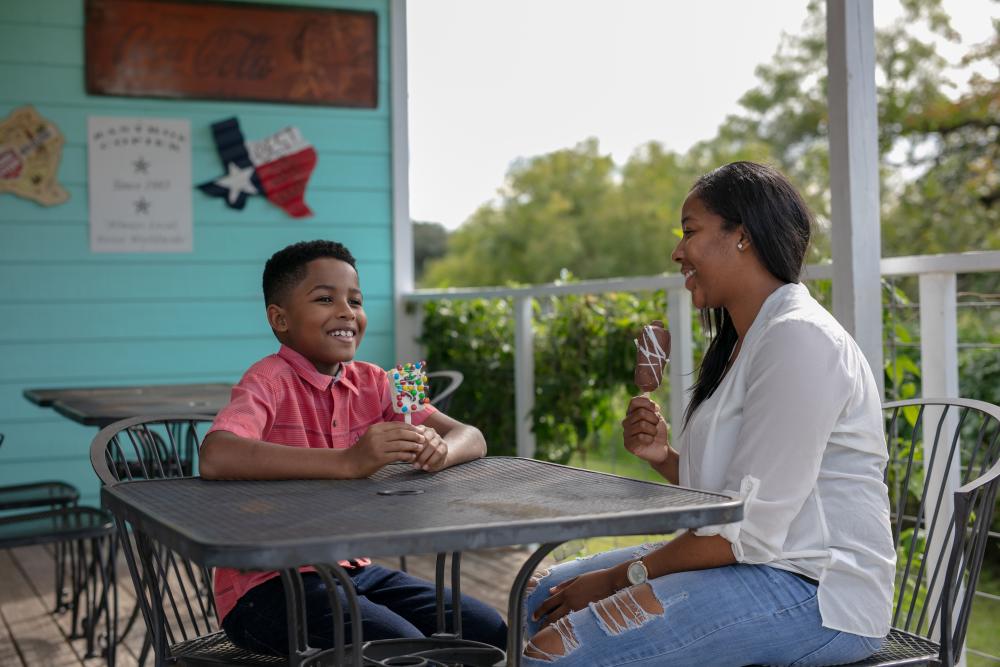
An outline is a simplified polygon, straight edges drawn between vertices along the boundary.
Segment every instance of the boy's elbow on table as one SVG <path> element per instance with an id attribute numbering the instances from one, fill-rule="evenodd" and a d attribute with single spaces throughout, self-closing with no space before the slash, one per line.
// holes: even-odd
<path id="1" fill-rule="evenodd" d="M 199 449 L 199 474 L 202 478 L 209 479 L 219 479 L 221 476 L 219 461 L 220 455 L 219 438 L 216 431 L 206 436 Z"/>

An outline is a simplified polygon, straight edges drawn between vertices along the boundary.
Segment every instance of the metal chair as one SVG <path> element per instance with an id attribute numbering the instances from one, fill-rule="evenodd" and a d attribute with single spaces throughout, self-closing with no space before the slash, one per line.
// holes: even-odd
<path id="1" fill-rule="evenodd" d="M 893 533 L 898 556 L 892 629 L 881 650 L 855 665 L 955 665 L 960 658 L 986 547 L 1000 479 L 1000 407 L 980 401 L 956 398 L 944 399 L 927 398 L 892 402 L 884 405 L 889 462 L 885 476 L 890 492 Z"/>
<path id="2" fill-rule="evenodd" d="M 71 612 L 71 638 L 84 638 L 86 642 L 86 657 L 97 656 L 97 631 L 102 615 L 107 633 L 106 659 L 109 667 L 115 665 L 115 648 L 117 633 L 117 589 L 115 585 L 114 550 L 114 524 L 109 514 L 102 510 L 88 507 L 72 506 L 64 508 L 17 514 L 0 517 L 0 549 L 49 544 L 61 545 L 70 554 L 72 587 L 68 607 Z"/>
<path id="3" fill-rule="evenodd" d="M 114 665 L 117 615 L 117 601 L 112 548 L 113 544 L 114 526 L 110 515 L 100 509 L 78 506 L 79 492 L 73 485 L 59 481 L 42 481 L 0 487 L 0 511 L 36 510 L 3 516 L 0 520 L 0 548 L 14 548 L 24 546 L 53 545 L 55 552 L 55 613 L 71 611 L 70 638 L 85 638 L 87 658 L 97 656 L 97 630 L 103 613 L 107 635 L 106 657 L 109 665 Z M 69 570 L 70 590 L 68 597 L 64 598 L 67 566 Z M 4 435 L 0 433 L 0 446 L 5 441 Z"/>
<path id="4" fill-rule="evenodd" d="M 77 505 L 79 498 L 79 491 L 72 484 L 55 480 L 46 480 L 30 483 L 0 486 L 0 511 L 35 509 L 41 508 L 60 509 Z M 65 577 L 67 558 L 75 554 L 61 542 L 56 542 L 54 546 L 55 552 L 55 596 L 54 613 L 62 612 L 69 608 L 69 603 L 64 599 L 65 589 Z M 4 434 L 0 433 L 0 447 L 5 440 Z M 70 572 L 76 572 L 75 567 Z"/>
<path id="5" fill-rule="evenodd" d="M 455 370 L 440 370 L 427 373 L 431 391 L 431 404 L 440 410 L 446 412 L 450 404 L 454 392 L 459 388 L 463 381 L 464 377 L 462 373 Z"/>
<path id="6" fill-rule="evenodd" d="M 129 530 L 123 521 L 116 517 L 119 539 L 124 552 L 140 609 L 148 631 L 140 658 L 140 665 L 151 647 L 155 652 L 155 664 L 210 665 L 286 665 L 285 658 L 256 654 L 239 648 L 232 644 L 218 625 L 209 570 L 194 564 L 162 545 L 153 544 L 146 538 Z M 90 453 L 92 467 L 104 485 L 196 475 L 200 426 L 204 432 L 213 419 L 209 416 L 189 414 L 151 418 L 133 418 L 120 421 L 102 429 L 92 441 Z"/>

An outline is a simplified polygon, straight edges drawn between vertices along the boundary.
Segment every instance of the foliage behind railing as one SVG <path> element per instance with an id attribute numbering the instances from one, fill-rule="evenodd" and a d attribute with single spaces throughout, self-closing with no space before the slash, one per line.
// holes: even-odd
<path id="1" fill-rule="evenodd" d="M 574 452 L 586 446 L 596 427 L 623 418 L 616 411 L 615 396 L 634 391 L 631 383 L 635 356 L 634 338 L 644 322 L 665 318 L 666 300 L 663 290 L 651 294 L 567 295 L 534 300 L 535 347 L 535 404 L 533 426 L 537 439 L 537 458 L 565 463 Z M 465 377 L 461 391 L 456 394 L 449 410 L 453 415 L 484 430 L 492 454 L 514 454 L 513 308 L 509 299 L 435 300 L 424 305 L 422 344 L 435 367 L 459 369 Z"/>

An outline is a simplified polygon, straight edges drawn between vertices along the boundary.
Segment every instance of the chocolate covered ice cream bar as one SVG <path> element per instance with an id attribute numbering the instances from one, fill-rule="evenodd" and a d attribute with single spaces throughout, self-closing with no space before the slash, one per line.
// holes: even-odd
<path id="1" fill-rule="evenodd" d="M 669 359 L 671 343 L 670 331 L 664 328 L 662 321 L 656 320 L 644 326 L 641 335 L 635 342 L 637 348 L 634 375 L 634 382 L 643 393 L 655 390 L 661 383 L 665 365 Z"/>

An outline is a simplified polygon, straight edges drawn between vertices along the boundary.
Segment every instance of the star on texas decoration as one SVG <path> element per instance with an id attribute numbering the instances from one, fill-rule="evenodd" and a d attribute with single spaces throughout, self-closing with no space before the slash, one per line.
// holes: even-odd
<path id="1" fill-rule="evenodd" d="M 226 205 L 242 211 L 249 196 L 264 194 L 268 200 L 282 208 L 292 218 L 310 217 L 312 213 L 304 201 L 304 193 L 307 182 L 317 162 L 317 153 L 296 127 L 288 127 L 262 140 L 253 142 L 245 141 L 237 118 L 229 118 L 212 124 L 212 131 L 217 150 L 225 171 L 219 178 L 198 185 L 199 189 L 209 195 L 224 198 Z"/>

